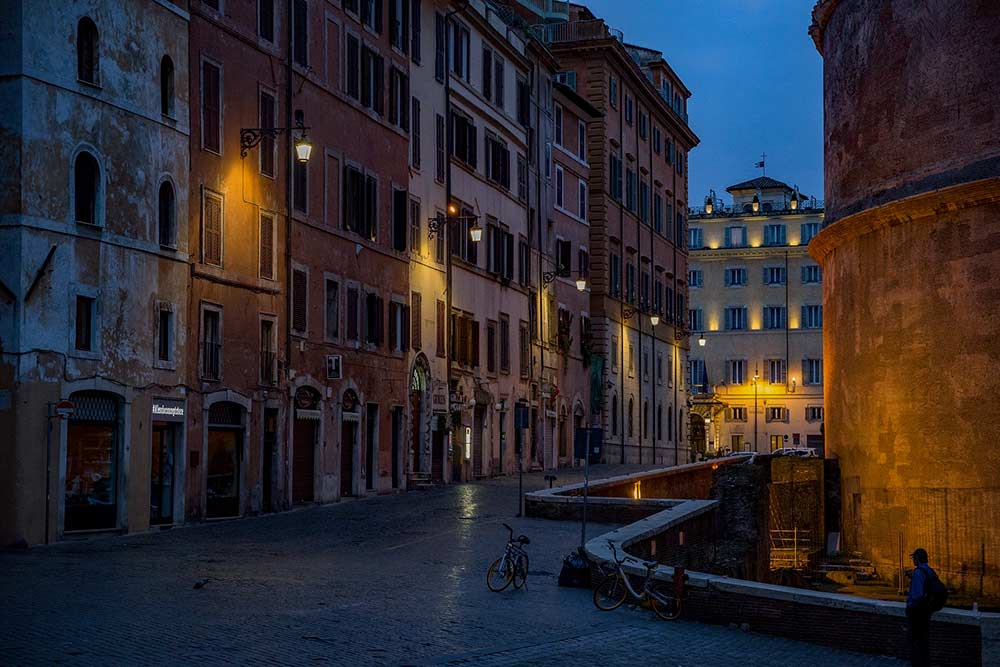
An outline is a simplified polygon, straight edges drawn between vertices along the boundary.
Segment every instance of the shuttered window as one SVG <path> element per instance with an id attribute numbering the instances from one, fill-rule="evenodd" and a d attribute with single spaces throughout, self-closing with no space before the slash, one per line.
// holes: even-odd
<path id="1" fill-rule="evenodd" d="M 206 150 L 221 154 L 220 136 L 221 120 L 221 71 L 219 67 L 209 62 L 202 62 L 202 147 Z"/>
<path id="2" fill-rule="evenodd" d="M 446 339 L 445 316 L 446 306 L 445 302 L 440 300 L 436 302 L 436 356 L 444 358 L 446 355 Z"/>
<path id="3" fill-rule="evenodd" d="M 360 333 L 359 310 L 360 305 L 359 300 L 359 291 L 357 287 L 349 287 L 347 291 L 347 340 L 355 342 L 359 341 Z"/>
<path id="4" fill-rule="evenodd" d="M 264 279 L 274 280 L 274 243 L 275 221 L 274 216 L 269 214 L 261 214 L 260 219 L 259 241 L 260 277 Z"/>
<path id="5" fill-rule="evenodd" d="M 308 307 L 307 303 L 308 289 L 308 274 L 304 271 L 295 269 L 292 275 L 292 329 L 305 335 L 307 328 L 307 317 Z"/>
<path id="6" fill-rule="evenodd" d="M 203 200 L 203 262 L 222 267 L 223 250 L 222 245 L 223 224 L 222 215 L 222 198 L 215 194 L 205 192 Z"/>
<path id="7" fill-rule="evenodd" d="M 422 349 L 422 305 L 421 294 L 417 292 L 411 292 L 411 345 L 413 350 L 418 351 Z"/>

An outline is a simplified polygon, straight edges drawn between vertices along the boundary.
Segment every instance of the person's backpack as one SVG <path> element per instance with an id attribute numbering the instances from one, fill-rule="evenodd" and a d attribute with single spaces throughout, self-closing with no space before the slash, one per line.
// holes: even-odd
<path id="1" fill-rule="evenodd" d="M 937 575 L 928 568 L 925 572 L 926 576 L 924 584 L 923 600 L 922 601 L 930 612 L 935 612 L 940 610 L 946 605 L 948 598 L 948 591 Z"/>

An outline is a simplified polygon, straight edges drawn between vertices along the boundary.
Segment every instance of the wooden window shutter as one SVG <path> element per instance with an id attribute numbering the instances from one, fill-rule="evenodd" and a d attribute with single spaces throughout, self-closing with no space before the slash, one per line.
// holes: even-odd
<path id="1" fill-rule="evenodd" d="M 260 277 L 267 279 L 274 279 L 274 217 L 262 215 L 260 219 Z"/>
<path id="2" fill-rule="evenodd" d="M 479 367 L 480 361 L 479 322 L 469 319 L 470 339 L 470 344 L 471 348 L 470 353 L 470 359 L 472 367 Z"/>
<path id="3" fill-rule="evenodd" d="M 414 350 L 419 351 L 422 347 L 422 334 L 421 330 L 422 320 L 422 306 L 420 293 L 412 292 L 411 297 L 410 316 L 411 314 L 411 343 Z"/>
<path id="4" fill-rule="evenodd" d="M 204 212 L 204 259 L 206 263 L 222 266 L 222 233 L 221 208 L 222 204 L 221 199 L 213 195 L 205 197 Z"/>
<path id="5" fill-rule="evenodd" d="M 359 293 L 357 288 L 349 288 L 347 292 L 347 339 L 355 341 L 359 339 Z"/>
<path id="6" fill-rule="evenodd" d="M 445 302 L 438 300 L 436 303 L 436 355 L 439 357 L 446 357 L 446 325 Z"/>
<path id="7" fill-rule="evenodd" d="M 298 270 L 293 270 L 292 293 L 293 302 L 292 325 L 295 330 L 301 332 L 306 332 L 307 322 L 307 298 L 308 286 L 307 275 L 304 271 Z"/>

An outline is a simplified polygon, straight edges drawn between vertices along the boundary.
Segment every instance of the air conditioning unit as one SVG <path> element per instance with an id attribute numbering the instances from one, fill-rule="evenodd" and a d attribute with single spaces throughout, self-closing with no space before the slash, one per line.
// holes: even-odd
<path id="1" fill-rule="evenodd" d="M 328 380 L 339 380 L 343 378 L 342 367 L 342 355 L 326 355 L 326 376 Z"/>

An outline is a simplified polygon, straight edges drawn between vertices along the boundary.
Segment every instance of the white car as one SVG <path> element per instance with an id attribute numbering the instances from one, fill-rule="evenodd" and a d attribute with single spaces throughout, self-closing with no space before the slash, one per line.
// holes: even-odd
<path id="1" fill-rule="evenodd" d="M 818 457 L 818 454 L 814 448 L 796 447 L 785 447 L 774 451 L 773 454 L 780 456 L 795 456 L 808 458 L 809 457 Z"/>

